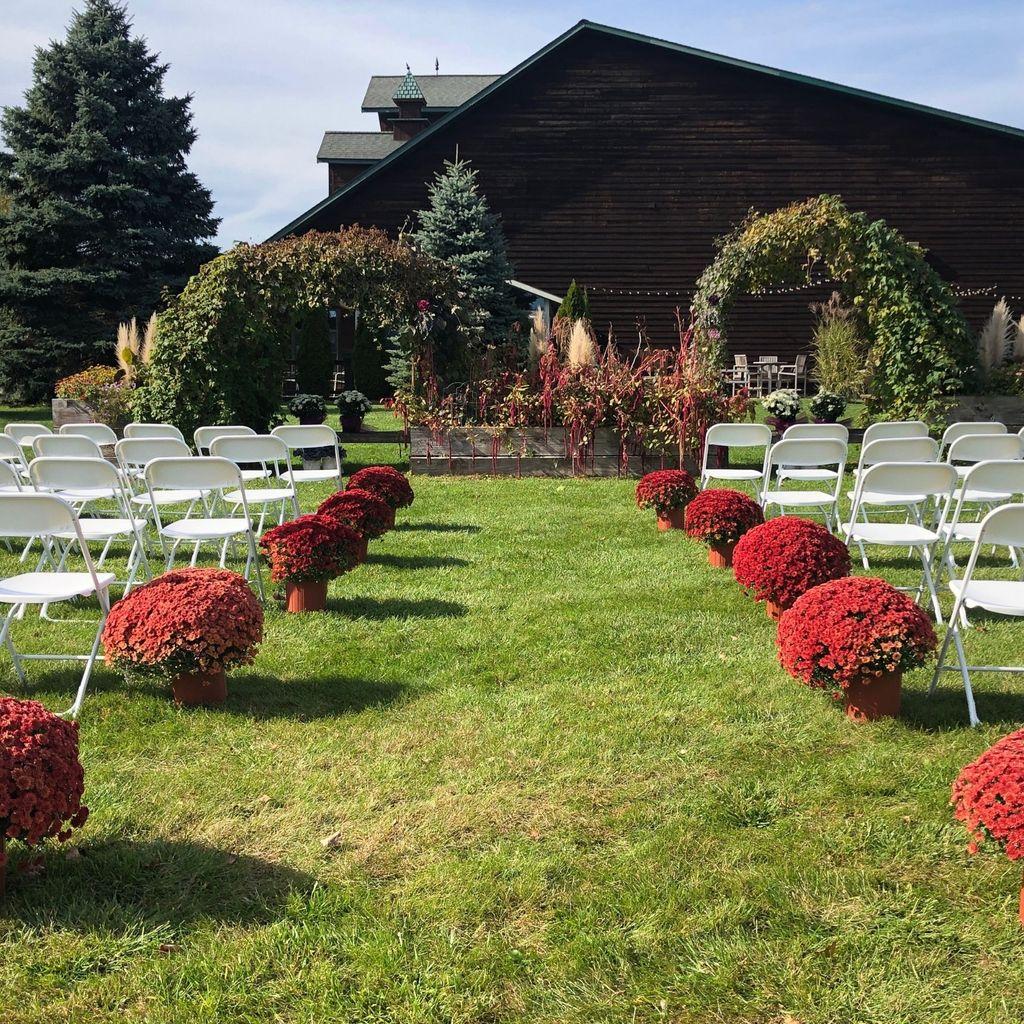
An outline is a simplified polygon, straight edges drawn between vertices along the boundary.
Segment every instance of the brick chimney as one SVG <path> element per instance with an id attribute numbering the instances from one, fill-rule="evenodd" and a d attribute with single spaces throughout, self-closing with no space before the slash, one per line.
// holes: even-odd
<path id="1" fill-rule="evenodd" d="M 399 113 L 391 122 L 393 137 L 396 141 L 405 141 L 412 138 L 428 126 L 429 122 L 424 115 L 426 100 L 415 78 L 407 64 L 407 72 L 393 97 Z"/>

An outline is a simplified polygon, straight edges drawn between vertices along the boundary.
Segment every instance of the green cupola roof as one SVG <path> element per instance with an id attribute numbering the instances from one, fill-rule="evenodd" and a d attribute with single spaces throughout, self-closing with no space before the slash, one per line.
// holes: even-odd
<path id="1" fill-rule="evenodd" d="M 426 100 L 416 79 L 407 65 L 407 71 L 404 78 L 398 87 L 393 97 L 394 101 L 405 100 Z"/>

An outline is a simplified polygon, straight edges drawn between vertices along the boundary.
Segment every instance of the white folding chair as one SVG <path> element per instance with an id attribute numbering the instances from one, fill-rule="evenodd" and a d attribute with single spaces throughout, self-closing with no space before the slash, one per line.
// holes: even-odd
<path id="1" fill-rule="evenodd" d="M 855 487 L 869 468 L 875 465 L 889 463 L 935 463 L 938 459 L 939 443 L 927 436 L 903 438 L 883 438 L 862 446 L 857 467 L 852 471 Z M 904 511 L 920 523 L 923 515 L 922 509 L 927 497 L 907 491 L 894 499 L 892 495 L 882 496 L 866 490 L 859 505 L 859 513 L 865 522 L 868 518 L 868 508 Z M 847 491 L 847 496 L 852 502 L 856 491 Z M 867 568 L 866 558 L 863 563 Z"/>
<path id="2" fill-rule="evenodd" d="M 104 423 L 84 423 L 82 424 L 66 424 L 59 429 L 59 434 L 63 436 L 70 435 L 83 436 L 91 439 L 98 445 L 115 445 L 118 439 L 113 429 Z"/>
<path id="3" fill-rule="evenodd" d="M 103 458 L 99 447 L 93 440 L 81 435 L 51 435 L 38 435 L 32 442 L 32 449 L 36 457 L 87 458 Z"/>
<path id="4" fill-rule="evenodd" d="M 1024 618 L 1024 582 L 1017 580 L 997 579 L 976 580 L 974 576 L 980 552 L 987 544 L 1017 551 L 1024 549 L 1024 503 L 999 506 L 987 514 L 980 525 L 963 578 L 949 580 L 948 585 L 955 599 L 929 692 L 934 693 L 943 671 L 960 671 L 963 682 L 971 726 L 979 725 L 971 681 L 970 672 L 1024 673 L 1024 666 L 992 665 L 971 665 L 967 663 L 962 636 L 962 626 L 967 626 L 967 610 L 980 609 L 990 613 Z M 955 645 L 957 666 L 948 668 L 945 664 L 951 642 Z"/>
<path id="5" fill-rule="evenodd" d="M 18 444 L 21 448 L 31 450 L 33 439 L 41 435 L 48 435 L 54 432 L 49 427 L 43 424 L 28 422 L 21 423 L 13 422 L 7 424 L 4 429 L 4 434 Z"/>
<path id="6" fill-rule="evenodd" d="M 122 475 L 113 464 L 102 458 L 64 457 L 40 457 L 30 463 L 30 480 L 38 492 L 54 494 L 73 506 L 103 499 L 113 502 L 113 514 L 86 517 L 78 512 L 78 525 L 85 542 L 104 545 L 96 562 L 97 569 L 102 569 L 114 540 L 126 540 L 131 544 L 124 581 L 113 581 L 123 584 L 126 595 L 134 584 L 140 568 L 147 579 L 152 576 L 144 542 L 145 519 L 139 518 L 133 513 Z M 62 570 L 74 546 L 75 534 L 56 534 L 59 555 L 58 570 Z"/>
<path id="7" fill-rule="evenodd" d="M 173 438 L 184 441 L 184 436 L 178 428 L 169 423 L 150 423 L 134 422 L 128 424 L 124 430 L 124 437 L 130 439 L 153 438 Z"/>
<path id="8" fill-rule="evenodd" d="M 766 458 L 763 489 L 759 500 L 766 513 L 770 506 L 777 505 L 783 515 L 790 509 L 811 512 L 816 510 L 822 514 L 829 529 L 833 529 L 838 517 L 838 504 L 847 455 L 847 444 L 841 440 L 826 438 L 799 438 L 781 439 L 769 449 Z M 792 470 L 830 474 L 826 476 L 797 477 L 798 481 L 812 480 L 831 481 L 832 491 L 811 488 L 787 490 L 782 487 L 784 471 L 788 476 Z M 777 471 L 778 489 L 771 490 L 773 471 Z"/>
<path id="9" fill-rule="evenodd" d="M 258 537 L 262 534 L 268 507 L 275 504 L 279 506 L 278 523 L 284 523 L 289 503 L 296 518 L 300 514 L 295 481 L 293 475 L 289 449 L 283 440 L 273 435 L 254 435 L 250 436 L 221 436 L 213 438 L 210 444 L 210 455 L 228 459 L 237 465 L 242 476 L 242 465 L 257 463 L 261 466 L 261 477 L 273 475 L 280 481 L 285 481 L 287 486 L 258 485 L 257 479 L 243 480 L 244 493 L 250 507 L 259 506 L 259 520 L 256 532 Z M 241 492 L 232 491 L 224 494 L 224 501 L 235 509 L 241 504 Z"/>
<path id="10" fill-rule="evenodd" d="M 958 476 L 964 477 L 971 466 L 984 461 L 1021 459 L 1024 454 L 1024 443 L 1016 434 L 970 434 L 963 435 L 952 442 L 945 459 L 956 467 Z"/>
<path id="11" fill-rule="evenodd" d="M 64 713 L 74 719 L 80 710 L 98 652 L 102 628 L 110 608 L 108 589 L 114 579 L 114 574 L 98 572 L 92 560 L 73 508 L 57 496 L 46 494 L 26 493 L 22 494 L 0 494 L 0 538 L 42 537 L 47 544 L 53 539 L 73 536 L 85 563 L 85 572 L 37 571 L 17 575 L 0 580 L 0 603 L 11 606 L 0 631 L 0 641 L 10 653 L 16 674 L 23 685 L 27 682 L 23 662 L 31 660 L 54 661 L 85 661 L 85 666 L 72 706 Z M 18 651 L 11 636 L 11 628 L 15 620 L 21 617 L 29 605 L 46 605 L 93 595 L 98 598 L 101 613 L 91 651 L 86 655 L 58 653 L 26 654 Z"/>
<path id="12" fill-rule="evenodd" d="M 929 435 L 929 427 L 924 421 L 882 421 L 871 424 L 865 429 L 862 439 L 862 445 L 866 446 L 874 441 L 882 439 L 925 437 Z"/>
<path id="13" fill-rule="evenodd" d="M 783 434 L 782 440 L 807 439 L 833 439 L 848 444 L 849 430 L 845 425 L 836 423 L 830 424 L 817 424 L 805 423 L 791 425 Z M 787 479 L 819 482 L 826 481 L 830 482 L 836 479 L 835 471 L 825 468 L 803 467 L 790 467 L 778 466 L 777 478 L 780 482 Z"/>
<path id="14" fill-rule="evenodd" d="M 23 484 L 23 476 L 9 463 L 4 461 L 0 461 L 0 493 L 19 493 L 24 489 Z"/>
<path id="15" fill-rule="evenodd" d="M 719 423 L 711 426 L 707 432 L 704 445 L 700 483 L 701 490 L 712 480 L 721 480 L 735 483 L 750 482 L 758 493 L 762 489 L 764 478 L 764 460 L 772 441 L 772 430 L 765 424 Z M 709 453 L 712 446 L 724 448 L 728 451 L 734 448 L 758 448 L 763 450 L 760 468 L 730 467 L 714 467 L 709 465 Z"/>
<path id="16" fill-rule="evenodd" d="M 133 484 L 130 500 L 133 506 L 138 507 L 147 517 L 153 514 L 152 502 L 156 500 L 162 506 L 187 505 L 187 515 L 196 502 L 203 501 L 204 491 L 194 488 L 163 490 L 152 493 L 145 485 L 144 475 L 145 467 L 153 460 L 159 458 L 192 457 L 192 452 L 183 440 L 175 438 L 126 438 L 116 443 L 115 450 L 118 463 L 127 480 Z"/>
<path id="17" fill-rule="evenodd" d="M 193 544 L 192 565 L 196 564 L 202 543 L 212 543 L 220 546 L 220 566 L 225 567 L 229 543 L 242 539 L 248 548 L 243 576 L 248 578 L 251 569 L 255 573 L 260 599 L 264 600 L 264 590 L 259 565 L 255 531 L 243 483 L 237 465 L 225 458 L 212 456 L 158 458 L 148 463 L 144 474 L 154 513 L 156 529 L 166 555 L 166 569 L 172 568 L 177 547 L 183 542 Z M 161 492 L 191 492 L 219 495 L 229 491 L 237 492 L 239 516 L 215 516 L 215 502 L 198 504 L 204 515 L 190 514 L 197 507 L 194 503 L 187 516 L 165 523 L 157 496 Z"/>
<path id="18" fill-rule="evenodd" d="M 992 421 L 958 421 L 947 426 L 943 433 L 941 440 L 941 450 L 943 454 L 954 442 L 963 437 L 973 436 L 999 435 L 1008 433 L 1006 425 Z"/>
<path id="19" fill-rule="evenodd" d="M 334 467 L 292 470 L 291 478 L 297 483 L 336 481 L 338 490 L 343 487 L 342 468 L 342 461 L 336 432 L 328 425 L 283 425 L 272 429 L 272 435 L 281 439 L 291 451 L 302 449 L 325 448 L 333 450 Z"/>
<path id="20" fill-rule="evenodd" d="M 842 524 L 845 543 L 858 543 L 865 568 L 870 568 L 864 545 L 907 548 L 919 555 L 922 563 L 922 581 L 916 589 L 916 600 L 920 601 L 925 590 L 930 595 L 937 622 L 942 619 L 932 571 L 936 545 L 942 540 L 946 510 L 957 479 L 954 467 L 944 463 L 899 462 L 870 465 L 858 481 L 848 522 Z M 933 526 L 926 526 L 919 514 L 910 522 L 868 522 L 857 519 L 865 495 L 870 495 L 873 503 L 908 505 L 916 508 L 931 500 L 936 503 L 938 521 Z"/>
<path id="21" fill-rule="evenodd" d="M 198 426 L 194 432 L 194 445 L 198 455 L 208 454 L 209 444 L 215 437 L 226 436 L 254 436 L 257 432 L 248 426 L 240 425 L 214 425 L 210 426 Z"/>
<path id="22" fill-rule="evenodd" d="M 9 465 L 21 476 L 27 480 L 28 474 L 28 465 L 21 444 L 15 439 L 5 434 L 0 436 L 0 461 Z"/>

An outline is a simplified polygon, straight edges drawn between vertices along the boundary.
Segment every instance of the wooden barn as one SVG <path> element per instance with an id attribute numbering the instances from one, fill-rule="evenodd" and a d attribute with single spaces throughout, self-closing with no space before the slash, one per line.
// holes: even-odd
<path id="1" fill-rule="evenodd" d="M 426 204 L 427 183 L 455 153 L 472 162 L 489 202 L 503 219 L 518 283 L 540 299 L 561 296 L 572 278 L 587 286 L 599 335 L 610 326 L 623 346 L 635 341 L 638 319 L 658 342 L 674 338 L 673 309 L 688 306 L 695 280 L 712 257 L 714 241 L 753 208 L 765 211 L 821 193 L 840 194 L 850 208 L 883 218 L 926 247 L 936 268 L 964 294 L 964 309 L 975 323 L 990 311 L 994 295 L 969 293 L 1024 295 L 1024 131 L 583 21 L 504 75 L 374 78 L 362 107 L 380 118 L 378 132 L 326 134 L 320 155 L 330 174 L 330 194 L 273 237 L 358 223 L 397 232 Z M 791 358 L 808 346 L 812 321 L 808 303 L 827 299 L 828 289 L 748 297 L 739 304 L 728 333 L 733 351 Z"/>

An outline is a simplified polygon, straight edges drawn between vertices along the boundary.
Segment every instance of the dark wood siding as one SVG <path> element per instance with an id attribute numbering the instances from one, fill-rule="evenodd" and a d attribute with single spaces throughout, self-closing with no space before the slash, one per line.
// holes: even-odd
<path id="1" fill-rule="evenodd" d="M 885 219 L 931 251 L 934 263 L 947 278 L 974 287 L 996 283 L 1012 294 L 1024 294 L 1024 261 L 1018 256 L 1024 231 L 1024 140 L 985 129 L 588 30 L 571 39 L 321 212 L 314 226 L 326 230 L 353 222 L 398 231 L 426 201 L 426 183 L 456 151 L 478 169 L 482 189 L 502 216 L 518 280 L 561 295 L 573 276 L 591 288 L 595 326 L 602 333 L 610 323 L 623 344 L 635 341 L 635 322 L 642 316 L 658 341 L 673 337 L 672 309 L 687 304 L 694 282 L 713 254 L 713 241 L 752 208 L 768 210 L 824 192 L 841 194 L 850 207 Z M 741 300 L 729 328 L 736 351 L 791 354 L 807 347 L 811 320 L 808 305 L 826 294 L 803 293 Z M 975 321 L 990 309 L 992 300 L 982 298 L 964 307 Z M 622 295 L 628 291 L 672 293 L 660 296 Z"/>

